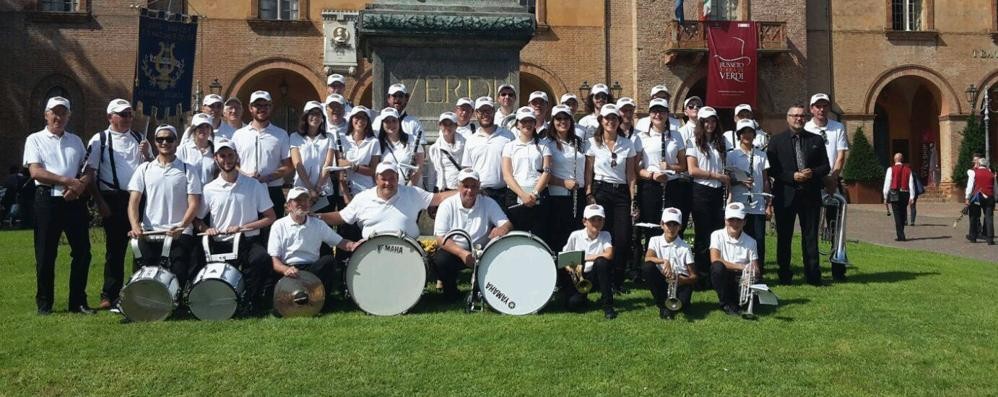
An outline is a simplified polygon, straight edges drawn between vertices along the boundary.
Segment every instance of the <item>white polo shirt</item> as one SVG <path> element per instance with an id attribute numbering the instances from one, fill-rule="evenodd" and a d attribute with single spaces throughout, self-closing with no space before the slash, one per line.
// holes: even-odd
<path id="1" fill-rule="evenodd" d="M 579 137 L 581 140 L 586 141 L 593 136 L 593 131 L 588 130 L 588 129 L 578 125 L 579 124 L 575 124 L 574 127 L 575 131 L 575 135 Z"/>
<path id="2" fill-rule="evenodd" d="M 590 137 L 594 135 L 599 126 L 598 117 L 594 114 L 590 114 L 580 118 L 576 125 L 586 130 L 586 134 Z"/>
<path id="3" fill-rule="evenodd" d="M 546 139 L 540 140 L 534 139 L 527 142 L 516 139 L 506 144 L 503 149 L 502 154 L 503 159 L 510 158 L 513 177 L 523 190 L 527 192 L 533 192 L 535 187 L 543 172 L 543 161 L 544 157 L 550 157 L 551 153 Z"/>
<path id="4" fill-rule="evenodd" d="M 88 143 L 90 153 L 87 163 L 87 168 L 96 170 L 98 186 L 101 191 L 112 191 L 117 190 L 126 191 L 129 182 L 136 168 L 146 160 L 140 150 L 141 134 L 132 131 L 116 132 L 107 129 L 92 136 Z M 114 186 L 114 176 L 112 171 L 116 171 L 118 178 L 118 186 Z M 114 155 L 114 170 L 111 166 L 110 155 Z M 105 137 L 103 149 L 100 142 L 102 133 Z"/>
<path id="5" fill-rule="evenodd" d="M 737 240 L 729 236 L 726 228 L 721 228 L 711 233 L 709 249 L 719 249 L 722 260 L 738 264 L 746 265 L 758 259 L 756 242 L 753 238 L 743 231 Z"/>
<path id="6" fill-rule="evenodd" d="M 488 134 L 481 128 L 467 140 L 462 166 L 472 168 L 480 174 L 481 188 L 506 188 L 501 169 L 503 147 L 514 139 L 512 132 L 503 128 L 497 127 L 492 134 Z"/>
<path id="7" fill-rule="evenodd" d="M 467 125 L 461 126 L 457 126 L 456 131 L 457 134 L 465 138 L 469 137 L 476 132 L 480 127 L 473 122 L 474 121 L 469 121 Z"/>
<path id="8" fill-rule="evenodd" d="M 395 162 L 397 164 L 416 165 L 415 160 L 416 154 L 420 153 L 424 153 L 423 144 L 416 144 L 415 136 L 408 136 L 408 140 L 406 144 L 400 140 L 396 142 L 386 141 L 386 145 L 379 144 L 383 161 Z M 415 171 L 414 169 L 400 168 L 406 179 Z"/>
<path id="9" fill-rule="evenodd" d="M 177 158 L 184 162 L 192 169 L 198 172 L 199 181 L 204 185 L 210 182 L 214 178 L 214 174 L 217 166 L 214 160 L 212 147 L 210 146 L 203 150 L 198 148 L 193 139 L 181 144 L 176 153 Z"/>
<path id="10" fill-rule="evenodd" d="M 371 161 L 374 156 L 380 156 L 380 145 L 377 139 L 373 137 L 366 137 L 362 141 L 358 142 L 351 137 L 346 137 L 342 141 L 345 153 L 344 158 L 352 164 L 359 165 L 370 165 Z M 347 176 L 349 181 L 351 193 L 356 194 L 375 186 L 374 177 L 360 174 L 351 170 L 347 170 Z"/>
<path id="11" fill-rule="evenodd" d="M 498 127 L 502 129 L 506 129 L 506 126 L 500 125 L 506 117 L 516 113 L 518 107 L 514 106 L 509 113 L 504 113 L 501 107 L 497 103 L 495 108 L 493 120 Z M 511 125 L 515 127 L 515 118 Z"/>
<path id="12" fill-rule="evenodd" d="M 726 166 L 733 167 L 742 170 L 749 170 L 750 163 L 752 163 L 752 169 L 750 173 L 754 181 L 751 193 L 762 193 L 764 183 L 763 172 L 769 168 L 769 164 L 767 154 L 761 150 L 753 148 L 751 153 L 747 153 L 740 148 L 727 152 L 726 159 Z M 750 190 L 741 183 L 732 183 L 731 192 L 734 201 L 743 202 L 747 213 L 760 215 L 765 214 L 766 200 L 763 196 L 755 196 L 756 206 L 749 206 L 750 197 L 742 195 Z"/>
<path id="13" fill-rule="evenodd" d="M 637 155 L 633 143 L 630 139 L 618 136 L 612 153 L 607 145 L 596 143 L 595 137 L 589 140 L 589 146 L 585 156 L 590 157 L 594 157 L 593 169 L 594 177 L 594 181 L 600 181 L 608 183 L 623 184 L 627 182 L 626 167 L 627 160 Z M 613 166 L 613 153 L 616 153 L 616 167 Z"/>
<path id="14" fill-rule="evenodd" d="M 203 188 L 202 204 L 199 210 L 198 218 L 204 219 L 210 214 L 210 223 L 212 227 L 222 230 L 232 226 L 241 226 L 260 219 L 260 214 L 273 207 L 266 187 L 247 176 L 239 174 L 235 183 L 229 183 L 220 176 L 207 184 Z M 256 236 L 260 234 L 259 230 L 243 232 L 246 237 Z M 231 239 L 231 236 L 222 236 L 226 240 Z"/>
<path id="15" fill-rule="evenodd" d="M 326 132 L 332 136 L 334 134 L 338 134 L 342 137 L 347 133 L 349 125 L 345 118 L 341 123 L 337 124 L 327 123 L 326 126 Z"/>
<path id="16" fill-rule="evenodd" d="M 326 133 L 321 133 L 313 137 L 304 136 L 298 133 L 293 133 L 289 139 L 290 149 L 298 151 L 300 156 L 302 165 L 305 170 L 311 184 L 314 185 L 318 182 L 321 170 L 325 162 L 327 154 L 331 150 L 335 150 L 335 139 L 333 135 Z M 296 170 L 293 186 L 304 188 L 305 184 Z"/>
<path id="17" fill-rule="evenodd" d="M 650 116 L 646 116 L 639 119 L 635 124 L 635 129 L 639 131 L 648 131 L 650 127 L 651 120 Z M 674 117 L 670 114 L 668 121 L 671 130 L 678 131 L 682 126 L 682 122 L 678 119 Z"/>
<path id="18" fill-rule="evenodd" d="M 685 146 L 689 147 L 694 145 L 694 139 L 695 121 L 690 120 L 681 127 L 678 130 L 684 142 Z"/>
<path id="19" fill-rule="evenodd" d="M 695 157 L 697 165 L 702 171 L 717 173 L 723 173 L 723 165 L 721 155 L 715 147 L 709 146 L 707 154 L 703 152 L 696 146 L 695 141 L 690 141 L 691 145 L 687 146 L 685 153 L 687 157 Z M 710 179 L 694 178 L 694 182 L 706 186 L 714 188 L 718 188 L 722 186 L 721 182 L 715 179 Z"/>
<path id="20" fill-rule="evenodd" d="M 270 122 L 264 129 L 258 130 L 250 124 L 236 131 L 232 140 L 240 159 L 240 168 L 243 173 L 250 175 L 257 173 L 261 175 L 268 175 L 273 173 L 280 167 L 281 162 L 290 158 L 290 141 L 288 133 Z M 279 178 L 268 183 L 268 187 L 280 187 L 283 183 L 283 179 Z"/>
<path id="21" fill-rule="evenodd" d="M 65 131 L 61 137 L 51 133 L 46 128 L 28 136 L 26 140 L 23 155 L 23 164 L 26 168 L 31 164 L 38 164 L 50 173 L 69 178 L 76 178 L 82 168 L 86 150 L 81 139 L 75 134 Z M 65 187 L 61 185 L 52 186 L 52 196 L 63 196 Z M 39 186 L 44 186 L 36 179 L 34 183 Z"/>
<path id="22" fill-rule="evenodd" d="M 606 249 L 612 247 L 611 237 L 609 231 L 600 231 L 594 240 L 590 238 L 585 228 L 574 231 L 570 234 L 566 243 L 562 250 L 563 252 L 580 251 L 585 251 L 586 256 L 603 254 Z M 593 261 L 585 261 L 584 272 L 588 272 L 592 270 L 594 263 Z"/>
<path id="23" fill-rule="evenodd" d="M 308 265 L 317 262 L 320 256 L 320 247 L 323 242 L 332 247 L 338 245 L 343 239 L 324 222 L 316 218 L 308 216 L 303 224 L 296 223 L 290 215 L 275 221 L 271 227 L 267 247 L 268 254 L 279 259 L 286 265 Z"/>
<path id="24" fill-rule="evenodd" d="M 456 189 L 459 182 L 457 176 L 461 169 L 466 142 L 465 137 L 458 133 L 454 133 L 454 144 L 447 143 L 441 134 L 434 144 L 429 147 L 428 152 L 428 159 L 433 168 L 435 178 L 435 182 L 434 186 L 441 190 L 446 189 Z"/>
<path id="25" fill-rule="evenodd" d="M 587 152 L 589 143 L 586 141 L 582 141 L 580 147 L 576 148 L 573 143 L 559 140 L 558 142 L 551 140 L 546 140 L 552 157 L 552 176 L 564 180 L 574 179 L 578 185 L 577 189 L 583 189 L 585 186 L 585 163 L 586 159 L 585 154 Z M 549 185 L 548 189 L 551 196 L 568 196 L 572 193 L 567 189 L 561 186 Z M 558 148 L 560 143 L 561 149 Z"/>
<path id="26" fill-rule="evenodd" d="M 763 149 L 767 146 L 769 138 L 767 133 L 761 129 L 757 129 L 755 138 L 753 140 L 753 146 L 759 149 Z M 726 150 L 730 151 L 734 149 L 738 141 L 736 132 L 732 131 L 726 131 L 723 135 L 725 142 Z"/>
<path id="27" fill-rule="evenodd" d="M 344 209 L 339 212 L 345 223 L 355 224 L 363 229 L 362 236 L 366 238 L 377 232 L 393 232 L 402 231 L 411 238 L 419 237 L 418 217 L 419 211 L 429 208 L 434 195 L 418 187 L 405 186 L 400 184 L 395 195 L 387 200 L 381 199 L 377 194 L 377 188 L 368 189 L 356 195 Z"/>
<path id="28" fill-rule="evenodd" d="M 184 163 L 179 158 L 168 164 L 161 164 L 158 159 L 140 165 L 137 169 L 128 185 L 128 190 L 145 194 L 146 203 L 142 221 L 142 227 L 147 230 L 164 230 L 177 226 L 181 223 L 188 208 L 188 195 L 202 195 L 202 186 L 196 171 Z M 188 226 L 182 233 L 192 235 L 192 227 Z"/>
<path id="29" fill-rule="evenodd" d="M 657 258 L 668 260 L 674 273 L 686 276 L 690 276 L 687 266 L 694 263 L 692 250 L 687 243 L 678 236 L 671 242 L 667 241 L 663 235 L 651 237 L 648 243 L 648 249 L 653 251 Z M 661 269 L 662 265 L 658 263 L 657 267 Z"/>
<path id="30" fill-rule="evenodd" d="M 226 122 L 224 120 L 215 131 L 214 129 L 214 139 L 217 140 L 220 138 L 232 139 L 236 130 L 243 128 L 244 125 L 239 127 L 240 128 L 233 127 Z"/>
<path id="31" fill-rule="evenodd" d="M 678 164 L 679 159 L 678 156 L 679 152 L 686 149 L 685 145 L 680 134 L 676 131 L 669 131 L 664 134 L 657 131 L 644 131 L 639 133 L 643 148 L 642 159 L 645 168 L 650 171 L 659 173 L 663 172 L 659 163 L 663 161 L 671 165 Z M 667 180 L 672 180 L 678 178 L 679 174 L 669 174 Z M 663 152 L 663 136 L 665 143 L 665 152 Z M 685 157 L 681 160 L 686 161 Z"/>
<path id="32" fill-rule="evenodd" d="M 830 166 L 834 168 L 834 166 L 840 151 L 849 151 L 847 135 L 843 124 L 834 120 L 828 119 L 825 127 L 818 127 L 812 119 L 805 124 L 804 129 L 809 132 L 819 135 L 825 139 L 826 153 L 828 157 Z"/>
<path id="33" fill-rule="evenodd" d="M 501 226 L 508 222 L 508 218 L 494 200 L 484 195 L 477 195 L 473 208 L 465 208 L 461 201 L 460 195 L 453 195 L 442 202 L 438 209 L 434 224 L 434 235 L 442 237 L 449 232 L 456 229 L 462 229 L 468 232 L 475 244 L 480 244 L 484 247 L 488 240 L 489 231 L 494 227 Z M 456 237 L 452 239 L 466 250 L 470 249 L 466 240 L 462 237 Z"/>

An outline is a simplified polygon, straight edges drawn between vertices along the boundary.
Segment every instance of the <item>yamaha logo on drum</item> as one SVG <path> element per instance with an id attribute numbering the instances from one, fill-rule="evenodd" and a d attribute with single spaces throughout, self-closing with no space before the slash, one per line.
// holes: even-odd
<path id="1" fill-rule="evenodd" d="M 392 245 L 382 244 L 377 246 L 377 250 L 380 254 L 383 251 L 399 254 L 403 254 L 404 250 L 401 245 Z"/>
<path id="2" fill-rule="evenodd" d="M 495 297 L 508 306 L 509 309 L 515 309 L 516 305 L 515 301 L 512 300 L 495 286 L 495 285 L 491 283 L 487 283 L 486 290 L 493 294 Z"/>

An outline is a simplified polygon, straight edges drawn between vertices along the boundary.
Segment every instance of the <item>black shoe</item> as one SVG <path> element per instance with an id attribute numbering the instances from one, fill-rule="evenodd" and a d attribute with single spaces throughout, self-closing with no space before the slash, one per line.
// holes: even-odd
<path id="1" fill-rule="evenodd" d="M 37 314 L 43 316 L 47 316 L 51 314 L 51 308 L 41 308 L 41 307 L 37 309 Z"/>
<path id="2" fill-rule="evenodd" d="M 847 276 L 844 274 L 840 274 L 842 275 L 833 275 L 833 281 L 840 282 L 844 282 L 847 280 Z"/>
<path id="3" fill-rule="evenodd" d="M 608 320 L 612 320 L 616 318 L 617 316 L 617 312 L 611 307 L 605 307 L 603 310 L 604 313 L 604 317 Z"/>
<path id="4" fill-rule="evenodd" d="M 896 240 L 895 241 L 903 242 L 907 240 L 903 237 L 898 237 L 894 239 Z"/>
<path id="5" fill-rule="evenodd" d="M 73 313 L 84 314 L 91 315 L 96 313 L 96 311 L 92 309 L 87 305 L 85 304 L 81 304 L 83 305 L 75 306 L 70 308 L 69 311 Z"/>
<path id="6" fill-rule="evenodd" d="M 660 310 L 660 318 L 662 319 L 669 320 L 673 320 L 675 315 L 673 312 L 663 307 L 664 308 L 659 308 Z"/>
<path id="7" fill-rule="evenodd" d="M 972 243 L 976 243 L 976 238 L 969 236 L 971 235 L 966 235 L 965 237 L 968 241 Z"/>
<path id="8" fill-rule="evenodd" d="M 727 315 L 738 316 L 741 314 L 738 308 L 737 308 L 733 306 L 727 305 L 723 307 L 723 310 Z"/>
<path id="9" fill-rule="evenodd" d="M 988 240 L 987 245 L 995 245 L 995 241 L 989 241 Z"/>

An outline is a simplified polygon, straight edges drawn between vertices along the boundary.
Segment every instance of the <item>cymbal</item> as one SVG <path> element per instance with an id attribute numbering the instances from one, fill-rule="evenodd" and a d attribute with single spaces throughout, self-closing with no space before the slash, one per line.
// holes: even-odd
<path id="1" fill-rule="evenodd" d="M 325 300 L 325 291 L 321 280 L 311 272 L 300 270 L 296 278 L 283 277 L 277 283 L 274 293 L 274 307 L 282 317 L 304 317 L 317 315 L 323 307 Z"/>

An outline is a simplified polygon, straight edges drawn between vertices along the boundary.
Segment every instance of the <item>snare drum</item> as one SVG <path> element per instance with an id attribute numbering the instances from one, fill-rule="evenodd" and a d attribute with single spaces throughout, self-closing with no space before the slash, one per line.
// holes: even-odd
<path id="1" fill-rule="evenodd" d="M 349 261 L 346 274 L 346 282 L 350 296 L 360 309 L 369 314 L 382 316 L 395 315 L 405 313 L 417 303 L 423 292 L 426 281 L 425 253 L 417 242 L 401 233 L 375 233 L 359 245 L 354 251 Z"/>
<path id="2" fill-rule="evenodd" d="M 147 266 L 139 269 L 121 291 L 120 296 L 120 310 L 129 320 L 139 322 L 163 320 L 170 316 L 177 307 L 180 290 L 179 284 L 175 275 L 164 268 L 156 266 Z"/>
<path id="3" fill-rule="evenodd" d="M 546 305 L 555 290 L 556 280 L 556 267 L 551 251 L 543 241 L 530 233 L 515 231 L 488 243 L 479 261 L 477 277 L 479 288 L 486 302 L 495 310 L 503 314 L 520 315 L 535 313 Z"/>
<path id="4" fill-rule="evenodd" d="M 209 320 L 218 321 L 230 319 L 237 312 L 244 289 L 244 283 L 242 274 L 237 268 L 226 263 L 209 263 L 196 276 L 188 297 L 188 304 L 194 316 L 201 320 Z"/>

